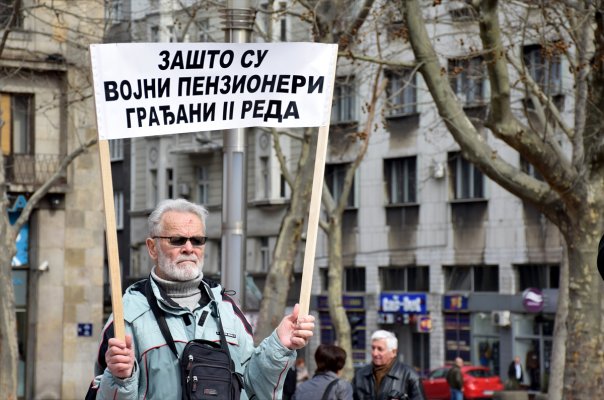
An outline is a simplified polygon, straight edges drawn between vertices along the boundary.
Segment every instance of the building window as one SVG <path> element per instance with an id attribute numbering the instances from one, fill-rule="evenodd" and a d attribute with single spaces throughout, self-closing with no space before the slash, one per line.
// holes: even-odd
<path id="1" fill-rule="evenodd" d="M 448 63 L 449 70 L 449 78 L 451 86 L 457 96 L 465 106 L 475 106 L 484 104 L 486 97 L 486 79 L 485 68 L 481 56 L 468 59 L 450 59 Z"/>
<path id="2" fill-rule="evenodd" d="M 28 94 L 14 94 L 0 93 L 0 141 L 2 145 L 3 154 L 7 155 L 12 154 L 30 155 L 34 154 L 33 103 L 33 96 Z"/>
<path id="3" fill-rule="evenodd" d="M 390 70 L 386 71 L 386 76 L 388 80 L 387 91 L 387 107 L 389 116 L 401 116 L 415 114 L 417 110 L 417 95 L 416 76 L 411 69 L 404 69 Z"/>
<path id="4" fill-rule="evenodd" d="M 174 198 L 174 176 L 173 169 L 171 168 L 167 168 L 166 171 L 166 192 L 167 198 L 171 199 Z"/>
<path id="5" fill-rule="evenodd" d="M 384 160 L 385 174 L 389 199 L 389 204 L 397 204 L 414 203 L 418 200 L 416 194 L 417 188 L 417 183 L 416 156 L 401 158 Z"/>
<path id="6" fill-rule="evenodd" d="M 167 27 L 168 31 L 168 41 L 172 43 L 173 42 L 178 42 L 179 40 L 178 41 L 176 30 L 174 26 L 169 26 Z"/>
<path id="7" fill-rule="evenodd" d="M 287 42 L 287 18 L 286 9 L 287 5 L 285 2 L 281 2 L 280 5 L 280 12 L 281 16 L 280 23 L 280 41 L 283 42 Z"/>
<path id="8" fill-rule="evenodd" d="M 15 0 L 0 0 L 0 29 L 11 28 L 22 28 L 23 24 L 22 3 L 19 10 L 15 10 Z M 12 22 L 12 26 L 7 26 L 13 17 L 16 12 L 16 15 Z"/>
<path id="9" fill-rule="evenodd" d="M 366 288 L 365 269 L 364 267 L 348 267 L 344 269 L 345 280 L 344 285 L 344 291 L 349 292 L 365 292 Z"/>
<path id="10" fill-rule="evenodd" d="M 562 79 L 561 60 L 559 54 L 545 49 L 540 45 L 530 45 L 524 47 L 523 52 L 524 60 L 527 71 L 533 79 L 540 87 L 546 95 L 553 95 L 560 94 L 562 89 Z"/>
<path id="11" fill-rule="evenodd" d="M 149 200 L 148 204 L 149 206 L 149 201 L 151 205 L 153 208 L 157 204 L 159 199 L 158 186 L 158 177 L 157 170 L 155 169 L 151 169 L 150 171 L 149 169 L 150 178 L 149 182 L 150 184 L 149 189 L 150 191 L 148 199 Z"/>
<path id="12" fill-rule="evenodd" d="M 109 140 L 110 160 L 113 161 L 119 161 L 123 160 L 124 156 L 124 140 L 122 139 L 115 139 L 113 140 Z"/>
<path id="13" fill-rule="evenodd" d="M 349 165 L 348 163 L 344 163 L 340 164 L 327 164 L 325 167 L 325 181 L 335 202 L 338 202 L 342 194 L 346 172 Z M 353 183 L 348 197 L 346 206 L 353 208 L 355 207 L 354 195 L 355 187 L 355 182 L 353 176 Z"/>
<path id="14" fill-rule="evenodd" d="M 158 42 L 160 41 L 159 32 L 159 26 L 151 26 L 150 29 L 150 41 L 153 42 Z"/>
<path id="15" fill-rule="evenodd" d="M 484 178 L 482 173 L 471 163 L 464 158 L 463 157 L 460 152 L 449 153 L 449 165 L 453 187 L 453 195 L 454 199 L 482 199 L 485 197 L 484 188 Z"/>
<path id="16" fill-rule="evenodd" d="M 445 277 L 445 291 L 482 292 L 499 292 L 499 287 L 498 282 L 499 278 L 497 266 L 450 266 L 444 267 Z"/>
<path id="17" fill-rule="evenodd" d="M 429 292 L 429 268 L 424 266 L 414 266 L 402 267 L 390 266 L 379 268 L 379 274 L 382 291 L 422 292 Z"/>
<path id="18" fill-rule="evenodd" d="M 350 77 L 339 78 L 336 80 L 333 97 L 333 103 L 331 119 L 332 123 L 352 122 L 356 121 L 355 97 L 354 82 L 354 78 L 349 76 Z"/>
<path id="19" fill-rule="evenodd" d="M 123 229 L 124 225 L 124 193 L 121 191 L 115 191 L 114 194 L 114 202 L 115 214 L 116 228 L 119 230 Z"/>
<path id="20" fill-rule="evenodd" d="M 542 176 L 536 168 L 532 164 L 522 157 L 521 156 L 520 163 L 521 171 L 534 178 L 540 181 L 544 181 L 543 177 Z"/>
<path id="21" fill-rule="evenodd" d="M 204 205 L 208 204 L 209 196 L 209 184 L 208 171 L 206 167 L 202 166 L 198 166 L 196 169 L 197 189 L 197 199 L 198 203 Z"/>
<path id="22" fill-rule="evenodd" d="M 269 8 L 269 3 L 263 3 L 261 4 L 260 5 L 260 12 L 261 16 L 260 16 L 259 20 L 264 31 L 267 34 L 273 30 L 271 30 L 272 20 L 272 10 L 273 9 Z"/>
<path id="23" fill-rule="evenodd" d="M 210 29 L 210 26 L 209 19 L 205 18 L 197 21 L 198 39 L 199 42 L 212 42 L 211 37 L 209 33 Z"/>
<path id="24" fill-rule="evenodd" d="M 320 268 L 319 273 L 320 271 L 321 283 L 321 288 L 324 292 L 328 291 L 329 285 L 329 278 L 328 274 L 329 270 L 328 268 Z"/>
<path id="25" fill-rule="evenodd" d="M 264 156 L 260 158 L 260 165 L 261 181 L 262 187 L 261 189 L 264 200 L 270 198 L 270 172 L 269 157 Z"/>
<path id="26" fill-rule="evenodd" d="M 280 174 L 280 197 L 283 198 L 287 198 L 288 194 L 288 184 L 286 179 L 284 175 L 282 174 Z"/>
<path id="27" fill-rule="evenodd" d="M 559 289 L 560 269 L 559 265 L 540 265 L 530 264 L 528 265 L 516 265 L 515 268 L 517 275 L 517 286 L 519 292 L 523 291 L 528 288 L 549 289 Z"/>
<path id="28" fill-rule="evenodd" d="M 259 239 L 260 249 L 260 253 L 261 271 L 266 273 L 269 269 L 271 260 L 271 253 L 269 245 L 269 237 L 260 237 Z"/>
<path id="29" fill-rule="evenodd" d="M 123 14 L 123 1 L 121 0 L 111 0 L 110 3 L 107 8 L 109 12 L 109 20 L 113 23 L 118 23 L 122 21 L 124 17 Z"/>

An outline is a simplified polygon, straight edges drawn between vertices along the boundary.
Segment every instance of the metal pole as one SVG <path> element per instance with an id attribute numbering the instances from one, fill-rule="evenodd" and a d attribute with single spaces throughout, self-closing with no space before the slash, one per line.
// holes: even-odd
<path id="1" fill-rule="evenodd" d="M 247 192 L 246 165 L 246 129 L 238 128 L 223 131 L 223 180 L 221 258 L 221 280 L 223 287 L 237 291 L 235 298 L 245 310 L 245 259 Z M 248 43 L 251 38 L 255 14 L 251 6 L 250 0 L 228 0 L 225 12 L 225 41 L 232 43 Z"/>

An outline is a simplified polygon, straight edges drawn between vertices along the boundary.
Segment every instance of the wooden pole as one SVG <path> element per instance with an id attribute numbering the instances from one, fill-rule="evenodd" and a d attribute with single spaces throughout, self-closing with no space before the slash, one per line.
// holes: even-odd
<path id="1" fill-rule="evenodd" d="M 109 148 L 108 140 L 99 140 L 99 149 L 101 173 L 105 218 L 106 237 L 112 305 L 114 332 L 115 338 L 125 341 L 125 331 L 123 315 L 123 310 L 119 253 L 117 243 L 117 239 L 112 179 Z"/>
<path id="2" fill-rule="evenodd" d="M 300 303 L 299 316 L 304 316 L 309 314 L 311 288 L 313 275 L 316 244 L 321 206 L 322 189 L 324 180 L 324 174 L 326 155 L 328 140 L 329 125 L 319 128 L 314 170 L 307 231 L 300 296 L 299 305 Z"/>
<path id="3" fill-rule="evenodd" d="M 298 317 L 305 316 L 309 314 L 311 290 L 313 276 L 316 245 L 320 216 L 322 192 L 329 131 L 330 123 L 329 117 L 326 125 L 319 127 L 317 147 L 315 161 L 307 231 L 307 232 L 299 304 L 300 305 Z M 335 77 L 338 53 L 336 48 L 332 53 L 330 73 L 332 80 L 327 106 L 331 110 L 333 95 L 333 91 L 335 84 Z"/>

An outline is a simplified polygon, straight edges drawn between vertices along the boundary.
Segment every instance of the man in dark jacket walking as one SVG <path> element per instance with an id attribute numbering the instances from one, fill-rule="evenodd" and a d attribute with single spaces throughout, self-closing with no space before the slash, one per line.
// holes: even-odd
<path id="1" fill-rule="evenodd" d="M 413 368 L 397 360 L 398 340 L 392 332 L 381 330 L 377 330 L 371 337 L 372 344 L 371 349 L 372 363 L 361 368 L 355 373 L 353 384 L 355 400 L 426 400 L 419 376 Z"/>
<path id="2" fill-rule="evenodd" d="M 461 367 L 463 367 L 463 360 L 461 357 L 457 357 L 454 364 L 447 373 L 446 378 L 448 384 L 450 388 L 451 400 L 463 400 L 463 376 L 461 371 Z"/>

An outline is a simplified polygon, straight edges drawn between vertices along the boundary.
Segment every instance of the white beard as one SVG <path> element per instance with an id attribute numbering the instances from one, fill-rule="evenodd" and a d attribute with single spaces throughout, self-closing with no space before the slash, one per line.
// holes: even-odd
<path id="1" fill-rule="evenodd" d="M 160 269 L 168 280 L 183 282 L 197 278 L 202 272 L 204 260 L 202 259 L 198 261 L 196 257 L 181 255 L 174 261 L 170 261 L 160 250 L 158 253 L 158 264 Z M 189 263 L 179 265 L 180 262 L 185 260 L 189 260 Z"/>

